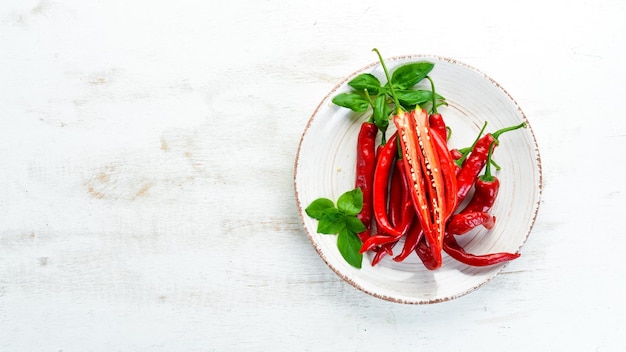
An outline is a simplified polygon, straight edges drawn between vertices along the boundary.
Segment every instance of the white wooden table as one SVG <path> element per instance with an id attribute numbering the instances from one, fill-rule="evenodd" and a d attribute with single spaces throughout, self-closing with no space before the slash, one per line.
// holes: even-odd
<path id="1" fill-rule="evenodd" d="M 623 105 L 626 88 L 626 4 L 619 0 L 557 2 L 447 1 L 416 2 L 394 1 L 151 1 L 2 0 L 0 11 L 0 351 L 466 351 L 484 350 L 557 351 L 614 351 L 626 349 L 626 313 L 624 212 L 626 208 L 623 156 L 626 146 L 626 116 Z M 294 159 L 302 131 L 317 104 L 342 77 L 376 60 L 371 48 L 377 47 L 387 56 L 423 53 L 453 57 L 479 69 L 499 82 L 523 108 L 537 137 L 542 159 L 544 186 L 539 216 L 520 259 L 509 264 L 501 275 L 475 292 L 452 301 L 433 305 L 401 305 L 373 298 L 345 283 L 324 264 L 307 239 L 296 209 L 293 188 Z"/>

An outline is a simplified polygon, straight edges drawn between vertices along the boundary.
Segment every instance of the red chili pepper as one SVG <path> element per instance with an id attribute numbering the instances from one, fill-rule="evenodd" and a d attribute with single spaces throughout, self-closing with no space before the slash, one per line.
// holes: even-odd
<path id="1" fill-rule="evenodd" d="M 467 158 L 457 176 L 458 193 L 457 198 L 457 204 L 461 204 L 476 181 L 481 171 L 487 162 L 489 152 L 499 144 L 498 139 L 500 135 L 506 132 L 518 129 L 526 126 L 525 121 L 521 124 L 504 128 L 492 133 L 490 133 L 478 139 Z"/>
<path id="2" fill-rule="evenodd" d="M 465 264 L 473 266 L 485 266 L 492 265 L 516 259 L 521 255 L 518 253 L 513 253 L 503 252 L 480 255 L 476 255 L 468 253 L 458 243 L 453 234 L 446 234 L 443 248 L 445 252 L 453 258 Z"/>
<path id="3" fill-rule="evenodd" d="M 458 189 L 457 198 L 457 204 L 460 204 L 465 198 L 474 184 L 484 166 L 485 166 L 490 146 L 495 140 L 492 134 L 487 134 L 479 139 L 473 148 L 471 152 L 463 164 L 457 176 L 457 185 Z"/>
<path id="4" fill-rule="evenodd" d="M 371 266 L 374 266 L 378 264 L 385 256 L 389 254 L 389 253 L 386 249 L 388 248 L 379 248 L 379 249 L 375 254 L 371 262 Z M 394 242 L 386 245 L 382 247 L 392 246 L 391 247 L 391 249 L 396 242 Z"/>
<path id="5" fill-rule="evenodd" d="M 410 186 L 405 175 L 404 164 L 402 159 L 398 158 L 395 163 L 395 167 L 390 186 L 391 194 L 389 198 L 390 219 L 394 227 L 399 229 L 404 235 L 408 231 L 415 215 L 410 194 Z"/>
<path id="6" fill-rule="evenodd" d="M 398 134 L 394 133 L 384 146 L 380 149 L 374 174 L 373 195 L 373 210 L 378 232 L 387 234 L 391 236 L 400 237 L 403 234 L 390 223 L 387 212 L 387 205 L 388 185 L 390 173 L 393 165 L 395 156 L 397 152 L 397 138 Z"/>
<path id="7" fill-rule="evenodd" d="M 474 193 L 470 201 L 462 211 L 452 217 L 447 227 L 448 233 L 455 235 L 461 235 L 482 224 L 485 228 L 490 229 L 495 225 L 495 217 L 487 213 L 491 208 L 494 203 L 498 192 L 499 182 L 491 173 L 491 164 L 492 154 L 495 143 L 492 143 L 487 157 L 485 174 L 479 177 L 474 186 Z"/>
<path id="8" fill-rule="evenodd" d="M 418 108 L 409 113 L 401 111 L 395 115 L 394 120 L 400 139 L 406 176 L 410 180 L 412 201 L 421 226 L 436 263 L 441 263 L 441 251 L 445 230 L 446 204 L 443 175 L 441 171 L 440 160 L 432 143 L 432 131 L 428 125 L 428 116 L 424 110 Z"/>
<path id="9" fill-rule="evenodd" d="M 446 201 L 445 205 L 445 209 L 442 210 L 444 214 L 444 221 L 447 221 L 448 217 L 454 212 L 457 206 L 457 189 L 456 166 L 448 149 L 445 138 L 442 138 L 438 133 L 434 133 L 430 136 L 440 161 L 441 172 L 444 180 L 444 189 Z"/>
<path id="10" fill-rule="evenodd" d="M 476 138 L 470 147 L 459 149 L 454 149 L 450 151 L 450 152 L 455 163 L 455 172 L 457 176 L 458 176 L 467 158 L 476 145 L 480 139 L 487 125 L 486 120 Z"/>
<path id="11" fill-rule="evenodd" d="M 456 160 L 454 161 L 461 159 L 463 156 L 463 154 L 459 151 L 460 150 L 455 148 L 450 150 L 450 154 L 453 160 Z"/>
<path id="12" fill-rule="evenodd" d="M 499 186 L 499 182 L 497 178 L 491 174 L 491 162 L 493 150 L 498 143 L 497 139 L 501 133 L 525 126 L 522 124 L 509 128 L 503 129 L 493 134 L 494 141 L 488 148 L 487 157 L 485 161 L 487 167 L 484 175 L 480 176 L 476 182 L 474 195 L 468 204 L 461 213 L 461 216 L 470 216 L 470 214 L 484 214 L 491 209 L 495 201 Z M 449 222 L 448 231 L 444 237 L 443 250 L 449 255 L 455 259 L 463 263 L 474 266 L 484 266 L 496 264 L 518 258 L 521 254 L 504 252 L 481 255 L 476 255 L 468 253 L 458 243 L 453 235 L 462 233 L 464 229 L 456 228 L 455 230 L 454 218 Z M 487 226 L 493 226 L 488 223 Z M 489 221 L 487 217 L 486 221 Z"/>
<path id="13" fill-rule="evenodd" d="M 486 212 L 492 207 L 499 191 L 500 181 L 494 176 L 492 181 L 487 181 L 481 177 L 476 182 L 474 186 L 474 193 L 470 201 L 463 210 L 463 212 Z"/>
<path id="14" fill-rule="evenodd" d="M 429 116 L 429 124 L 431 128 L 432 129 L 439 134 L 439 135 L 445 142 L 447 139 L 447 129 L 446 124 L 441 114 L 439 113 L 434 113 Z"/>
<path id="15" fill-rule="evenodd" d="M 417 245 L 424 233 L 420 225 L 420 221 L 414 221 L 410 229 L 405 237 L 404 245 L 400 254 L 393 258 L 393 261 L 400 262 L 407 258 L 415 249 Z"/>
<path id="16" fill-rule="evenodd" d="M 480 225 L 484 226 L 487 229 L 491 229 L 495 225 L 496 217 L 484 212 L 463 212 L 452 216 L 447 226 L 448 233 L 456 235 L 461 235 L 466 233 L 476 227 Z"/>
<path id="17" fill-rule="evenodd" d="M 360 249 L 360 253 L 364 253 L 366 252 L 390 243 L 396 242 L 403 236 L 392 236 L 385 234 L 378 233 L 378 234 L 373 235 L 364 241 Z"/>
<path id="18" fill-rule="evenodd" d="M 432 250 L 428 246 L 423 236 L 422 236 L 415 249 L 416 253 L 424 265 L 428 270 L 432 270 L 436 269 L 439 265 L 435 259 L 432 254 Z"/>
<path id="19" fill-rule="evenodd" d="M 408 181 L 404 174 L 404 167 L 402 159 L 398 159 L 395 163 L 395 167 L 393 170 L 389 194 L 389 220 L 392 226 L 399 231 L 399 236 L 395 236 L 381 232 L 368 238 L 364 241 L 360 251 L 362 253 L 382 246 L 387 253 L 391 253 L 391 250 L 397 241 L 408 232 L 415 215 L 409 189 Z"/>
<path id="20" fill-rule="evenodd" d="M 491 164 L 489 160 L 491 160 L 491 153 L 493 153 L 493 146 L 488 155 L 488 160 L 485 171 L 483 175 L 479 177 L 474 186 L 474 193 L 468 204 L 466 206 L 462 211 L 463 213 L 468 212 L 488 212 L 494 204 L 499 191 L 500 183 L 498 178 L 491 174 Z"/>
<path id="21" fill-rule="evenodd" d="M 389 219 L 392 225 L 397 228 L 401 228 L 403 221 L 407 216 L 406 207 L 412 212 L 412 208 L 406 187 L 406 180 L 403 174 L 403 165 L 401 160 L 396 160 L 392 173 L 389 189 L 389 200 L 388 213 Z M 394 240 L 386 243 L 377 245 L 373 248 L 376 252 L 372 260 L 371 265 L 374 266 L 387 255 L 392 254 L 392 250 L 398 240 Z M 404 234 L 407 230 L 401 230 Z M 385 236 L 386 241 L 389 236 Z"/>
<path id="22" fill-rule="evenodd" d="M 361 189 L 363 196 L 363 204 L 362 211 L 356 216 L 362 221 L 367 230 L 358 235 L 362 242 L 369 237 L 372 219 L 372 191 L 375 167 L 376 163 L 376 138 L 378 130 L 377 126 L 371 122 L 363 122 L 357 140 L 357 148 L 356 169 L 355 186 Z"/>

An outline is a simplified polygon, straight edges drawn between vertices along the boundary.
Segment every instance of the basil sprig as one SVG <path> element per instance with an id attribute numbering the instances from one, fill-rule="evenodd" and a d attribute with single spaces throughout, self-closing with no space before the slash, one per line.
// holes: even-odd
<path id="1" fill-rule="evenodd" d="M 425 61 L 406 63 L 398 67 L 393 71 L 390 81 L 383 85 L 377 77 L 370 73 L 361 73 L 347 83 L 353 89 L 348 92 L 341 93 L 332 98 L 332 103 L 350 109 L 356 112 L 364 112 L 371 107 L 373 111 L 371 122 L 375 123 L 383 135 L 382 143 L 385 144 L 385 135 L 389 122 L 389 117 L 396 112 L 398 107 L 394 106 L 391 94 L 390 83 L 397 96 L 402 109 L 411 110 L 422 105 L 437 101 L 445 101 L 445 97 L 435 94 L 434 100 L 432 90 L 418 89 L 415 86 L 428 76 L 434 67 L 433 63 Z"/>
<path id="2" fill-rule="evenodd" d="M 333 235 L 338 235 L 337 240 L 337 246 L 340 253 L 345 260 L 351 265 L 357 268 L 361 268 L 362 264 L 362 255 L 360 251 L 362 244 L 358 236 L 358 233 L 365 231 L 366 227 L 356 215 L 360 213 L 363 205 L 363 195 L 360 187 L 342 194 L 338 199 L 336 207 L 332 200 L 325 198 L 319 198 L 313 201 L 304 211 L 311 217 L 318 220 L 317 232 L 322 234 Z"/>

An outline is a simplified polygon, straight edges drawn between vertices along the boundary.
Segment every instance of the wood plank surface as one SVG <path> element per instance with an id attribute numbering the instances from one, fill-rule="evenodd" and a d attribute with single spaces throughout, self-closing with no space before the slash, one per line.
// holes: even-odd
<path id="1" fill-rule="evenodd" d="M 489 0 L 420 2 L 390 1 L 152 1 L 4 0 L 0 6 L 0 351 L 401 351 L 405 350 L 472 351 L 617 351 L 626 349 L 626 314 L 623 253 L 626 239 L 622 223 L 626 202 L 621 156 L 626 148 L 626 118 L 622 102 L 626 90 L 625 3 L 619 0 L 506 2 Z M 478 68 L 499 82 L 518 102 L 529 119 L 540 148 L 544 184 L 539 217 L 520 257 L 480 290 L 448 302 L 431 305 L 401 305 L 377 299 L 355 289 L 332 272 L 315 252 L 303 229 L 296 206 L 293 182 L 295 156 L 302 132 L 318 103 L 347 75 L 376 60 L 374 46 L 386 56 L 423 53 L 451 57 Z"/>

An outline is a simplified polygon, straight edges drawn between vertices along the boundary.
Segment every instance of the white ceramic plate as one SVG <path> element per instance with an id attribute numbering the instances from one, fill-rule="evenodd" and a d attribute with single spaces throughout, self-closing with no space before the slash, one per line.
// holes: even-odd
<path id="1" fill-rule="evenodd" d="M 347 83 L 358 74 L 370 72 L 386 83 L 382 67 L 376 62 L 346 77 L 321 102 L 310 119 L 302 136 L 295 163 L 295 191 L 297 204 L 307 235 L 320 256 L 335 273 L 355 287 L 378 298 L 401 303 L 418 304 L 441 302 L 464 295 L 483 285 L 496 276 L 506 264 L 483 267 L 473 267 L 465 265 L 444 254 L 442 267 L 433 271 L 426 270 L 417 256 L 413 255 L 401 263 L 396 263 L 388 256 L 375 266 L 371 266 L 371 254 L 365 254 L 361 270 L 351 267 L 341 256 L 336 246 L 336 236 L 316 234 L 317 221 L 307 216 L 304 210 L 314 199 L 325 197 L 336 201 L 341 194 L 354 188 L 356 138 L 362 121 L 366 120 L 370 112 L 360 115 L 332 104 L 331 100 L 335 95 L 351 90 Z M 497 217 L 496 226 L 488 232 L 482 228 L 457 238 L 469 253 L 478 254 L 504 251 L 519 252 L 531 232 L 539 207 L 542 186 L 540 156 L 534 135 L 529 124 L 527 128 L 506 133 L 500 137 L 500 144 L 494 153 L 494 158 L 502 168 L 497 174 L 501 183 L 500 192 L 491 213 Z M 437 92 L 445 97 L 449 105 L 440 107 L 439 111 L 453 131 L 449 145 L 456 147 L 470 146 L 484 122 L 488 122 L 486 132 L 493 132 L 501 128 L 528 122 L 521 109 L 508 93 L 495 81 L 474 68 L 455 60 L 434 56 L 415 55 L 385 59 L 389 71 L 402 64 L 418 61 L 430 61 L 436 65 L 431 73 Z M 388 137 L 395 128 L 391 122 Z M 525 261 L 523 255 L 516 261 Z"/>

